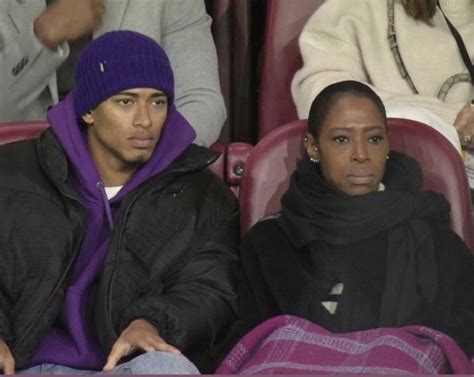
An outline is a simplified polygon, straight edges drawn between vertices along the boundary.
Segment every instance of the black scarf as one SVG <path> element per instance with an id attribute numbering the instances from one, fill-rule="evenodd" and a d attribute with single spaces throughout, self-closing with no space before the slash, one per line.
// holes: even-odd
<path id="1" fill-rule="evenodd" d="M 371 238 L 382 232 L 386 232 L 388 240 L 386 280 L 382 302 L 379 326 L 397 326 L 410 323 L 423 322 L 431 313 L 437 290 L 437 270 L 435 249 L 429 224 L 438 223 L 449 228 L 449 205 L 442 195 L 429 191 L 420 191 L 422 180 L 421 170 L 415 160 L 407 156 L 391 151 L 383 181 L 387 189 L 358 196 L 351 196 L 330 187 L 322 177 L 319 168 L 306 157 L 302 159 L 292 177 L 289 188 L 282 199 L 282 215 L 279 219 L 279 223 L 293 244 L 298 249 L 310 245 L 315 241 L 330 249 L 332 245 L 349 245 L 355 242 Z"/>

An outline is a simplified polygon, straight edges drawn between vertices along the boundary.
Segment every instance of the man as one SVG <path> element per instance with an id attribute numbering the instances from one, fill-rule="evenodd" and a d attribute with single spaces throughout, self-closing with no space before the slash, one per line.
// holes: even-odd
<path id="1" fill-rule="evenodd" d="M 73 72 L 78 53 L 93 39 L 105 32 L 122 29 L 137 31 L 155 39 L 167 53 L 176 76 L 176 106 L 197 132 L 196 145 L 209 146 L 217 140 L 226 116 L 224 101 L 220 90 L 216 51 L 211 32 L 211 19 L 206 12 L 204 0 L 80 0 L 0 0 L 0 121 L 44 119 L 48 107 L 69 93 L 74 86 Z"/>
<path id="2" fill-rule="evenodd" d="M 187 356 L 204 371 L 210 372 L 209 351 L 235 316 L 234 269 L 237 261 L 238 223 L 238 208 L 235 197 L 223 183 L 206 168 L 216 157 L 212 152 L 192 144 L 196 132 L 175 108 L 173 75 L 167 55 L 153 39 L 132 31 L 108 32 L 90 43 L 78 60 L 75 77 L 77 86 L 70 95 L 47 113 L 51 129 L 38 140 L 7 145 L 0 149 L 0 249 L 2 256 L 0 276 L 0 364 L 6 374 L 27 368 L 30 373 L 75 373 L 79 370 L 108 371 L 121 374 L 197 373 L 196 369 L 183 355 Z"/>

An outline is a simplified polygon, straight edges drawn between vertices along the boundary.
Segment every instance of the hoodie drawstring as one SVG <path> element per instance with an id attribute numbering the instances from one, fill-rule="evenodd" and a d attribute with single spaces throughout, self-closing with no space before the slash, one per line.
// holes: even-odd
<path id="1" fill-rule="evenodd" d="M 114 226 L 113 221 L 112 214 L 108 198 L 106 193 L 104 184 L 101 182 L 97 182 L 97 188 L 98 188 L 103 200 L 104 205 L 110 229 L 113 230 Z"/>

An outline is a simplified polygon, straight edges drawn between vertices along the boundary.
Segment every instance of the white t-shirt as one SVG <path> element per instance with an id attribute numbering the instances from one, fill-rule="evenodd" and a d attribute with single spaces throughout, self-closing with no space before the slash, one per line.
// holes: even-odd
<path id="1" fill-rule="evenodd" d="M 121 189 L 124 186 L 114 186 L 112 187 L 104 187 L 107 197 L 109 200 L 115 196 Z"/>

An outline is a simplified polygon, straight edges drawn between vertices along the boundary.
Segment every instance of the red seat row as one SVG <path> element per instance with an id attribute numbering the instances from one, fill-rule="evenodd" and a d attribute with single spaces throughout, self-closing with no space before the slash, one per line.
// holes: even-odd
<path id="1" fill-rule="evenodd" d="M 241 205 L 241 226 L 243 234 L 261 218 L 280 209 L 280 197 L 287 187 L 289 178 L 302 152 L 302 138 L 306 128 L 306 120 L 299 120 L 280 127 L 266 135 L 255 147 L 244 143 L 232 143 L 228 145 L 216 144 L 211 148 L 221 153 L 221 157 L 211 165 L 210 169 L 228 184 L 239 198 Z M 471 213 L 470 191 L 462 159 L 452 144 L 439 133 L 428 126 L 412 120 L 389 118 L 388 123 L 389 140 L 391 149 L 406 153 L 419 161 L 424 175 L 425 188 L 441 192 L 451 204 L 451 218 L 452 228 L 463 238 L 470 248 L 474 251 L 474 238 Z M 0 145 L 37 137 L 49 127 L 47 121 L 36 121 L 34 122 L 14 122 L 0 124 Z M 422 147 L 419 140 L 423 141 Z"/>

